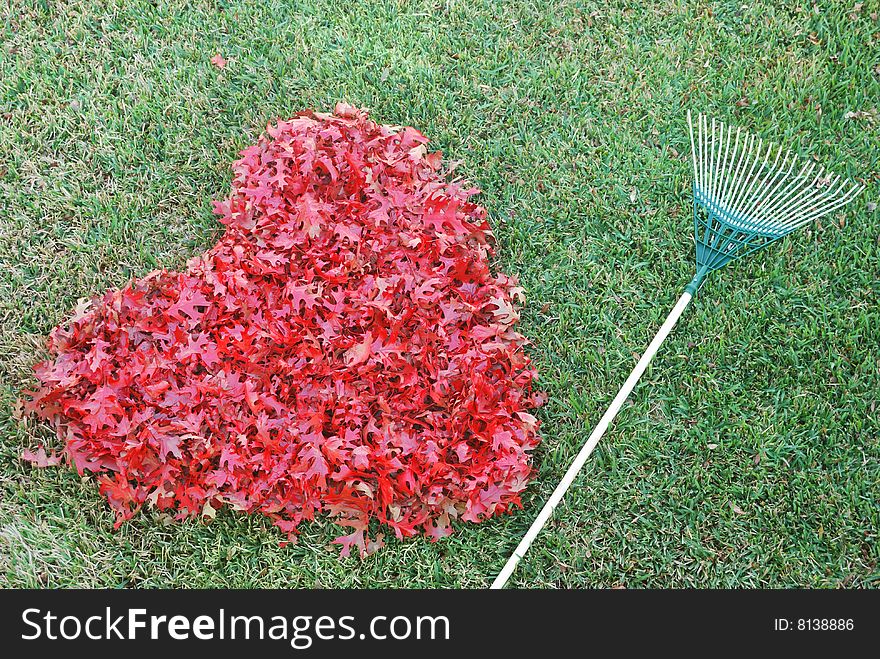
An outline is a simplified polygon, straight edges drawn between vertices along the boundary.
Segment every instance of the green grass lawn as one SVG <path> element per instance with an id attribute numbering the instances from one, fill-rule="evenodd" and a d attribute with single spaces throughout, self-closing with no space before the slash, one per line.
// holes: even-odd
<path id="1" fill-rule="evenodd" d="M 880 214 L 876 209 L 880 164 L 880 1 L 692 2 L 439 0 L 432 2 L 180 2 L 11 2 L 0 5 L 0 577 L 8 586 L 371 587 L 481 587 L 489 585 L 693 273 L 689 146 L 683 112 L 690 107 L 758 132 L 869 185 L 862 197 L 843 211 L 710 278 L 511 582 L 518 587 L 625 586 L 876 587 L 880 581 L 880 408 Z M 499 240 L 498 267 L 519 275 L 529 297 L 521 322 L 550 402 L 541 411 L 543 442 L 523 511 L 479 525 L 460 525 L 451 539 L 392 541 L 373 557 L 340 560 L 328 544 L 341 530 L 325 519 L 304 525 L 298 545 L 279 548 L 280 533 L 266 520 L 223 511 L 213 523 L 166 524 L 148 512 L 114 532 L 112 514 L 93 481 L 67 469 L 34 470 L 19 460 L 21 449 L 56 440 L 46 426 L 17 420 L 13 408 L 21 390 L 35 384 L 29 367 L 44 355 L 43 338 L 79 300 L 160 267 L 178 268 L 220 235 L 208 200 L 228 194 L 231 162 L 271 119 L 309 107 L 330 110 L 338 99 L 369 108 L 379 122 L 416 125 L 478 186 Z M 217 51 L 230 61 L 222 72 L 209 63 Z"/>

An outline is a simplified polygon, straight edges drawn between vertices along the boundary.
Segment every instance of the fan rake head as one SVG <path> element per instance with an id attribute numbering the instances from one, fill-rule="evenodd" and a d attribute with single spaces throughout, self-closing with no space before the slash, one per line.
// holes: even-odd
<path id="1" fill-rule="evenodd" d="M 696 251 L 698 272 L 688 289 L 693 295 L 705 275 L 778 239 L 800 227 L 833 211 L 855 198 L 865 187 L 826 171 L 814 162 L 801 160 L 789 151 L 746 132 L 700 114 L 695 127 L 689 111 L 688 118 L 694 173 L 693 195 Z"/>

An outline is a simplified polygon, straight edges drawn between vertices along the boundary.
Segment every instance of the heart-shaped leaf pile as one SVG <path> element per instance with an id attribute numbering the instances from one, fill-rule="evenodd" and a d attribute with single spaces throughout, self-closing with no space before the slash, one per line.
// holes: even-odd
<path id="1" fill-rule="evenodd" d="M 78 307 L 72 319 L 52 332 L 49 343 L 52 359 L 34 368 L 42 386 L 28 396 L 27 409 L 55 425 L 66 456 L 80 472 L 93 471 L 120 524 L 147 503 L 178 517 L 212 515 L 222 506 L 267 515 L 292 538 L 298 523 L 324 511 L 353 532 L 338 539 L 345 555 L 355 546 L 364 554 L 379 545 L 365 534 L 371 519 L 393 528 L 399 538 L 423 532 L 435 540 L 449 533 L 452 518 L 476 522 L 515 506 L 532 473 L 529 453 L 538 443 L 536 419 L 527 411 L 541 402 L 530 390 L 535 375 L 514 325 L 518 319 L 515 303 L 523 292 L 510 277 L 489 272 L 490 234 L 484 209 L 468 200 L 476 191 L 445 179 L 439 154 L 426 152 L 427 139 L 415 129 L 380 126 L 350 106 L 338 105 L 334 115 L 306 112 L 275 125 L 235 163 L 231 196 L 214 206 L 227 230 L 214 248 L 191 260 L 184 272 L 158 271 Z M 43 466 L 58 462 L 42 450 L 24 456 Z"/>

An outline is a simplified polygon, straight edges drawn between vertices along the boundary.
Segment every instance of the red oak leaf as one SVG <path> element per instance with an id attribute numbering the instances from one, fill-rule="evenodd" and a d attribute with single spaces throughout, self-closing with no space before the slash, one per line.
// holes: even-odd
<path id="1" fill-rule="evenodd" d="M 35 452 L 28 450 L 22 452 L 21 458 L 37 467 L 58 466 L 61 462 L 61 456 L 56 456 L 55 454 L 47 455 L 45 449 L 41 447 Z"/>
<path id="2" fill-rule="evenodd" d="M 346 365 L 350 367 L 355 366 L 364 362 L 368 359 L 371 353 L 372 340 L 372 335 L 369 331 L 364 337 L 362 341 L 351 348 L 345 353 L 344 357 Z"/>

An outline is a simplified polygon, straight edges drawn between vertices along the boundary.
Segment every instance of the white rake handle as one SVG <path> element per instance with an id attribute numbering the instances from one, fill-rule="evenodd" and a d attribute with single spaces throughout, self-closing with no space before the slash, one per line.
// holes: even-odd
<path id="1" fill-rule="evenodd" d="M 675 325 L 692 298 L 692 294 L 686 290 L 670 313 L 586 442 L 527 532 L 518 545 L 493 583 L 490 589 L 500 589 L 504 587 L 519 562 L 524 556 L 535 539 L 547 522 L 609 426 L 616 416 L 654 356 Z"/>

